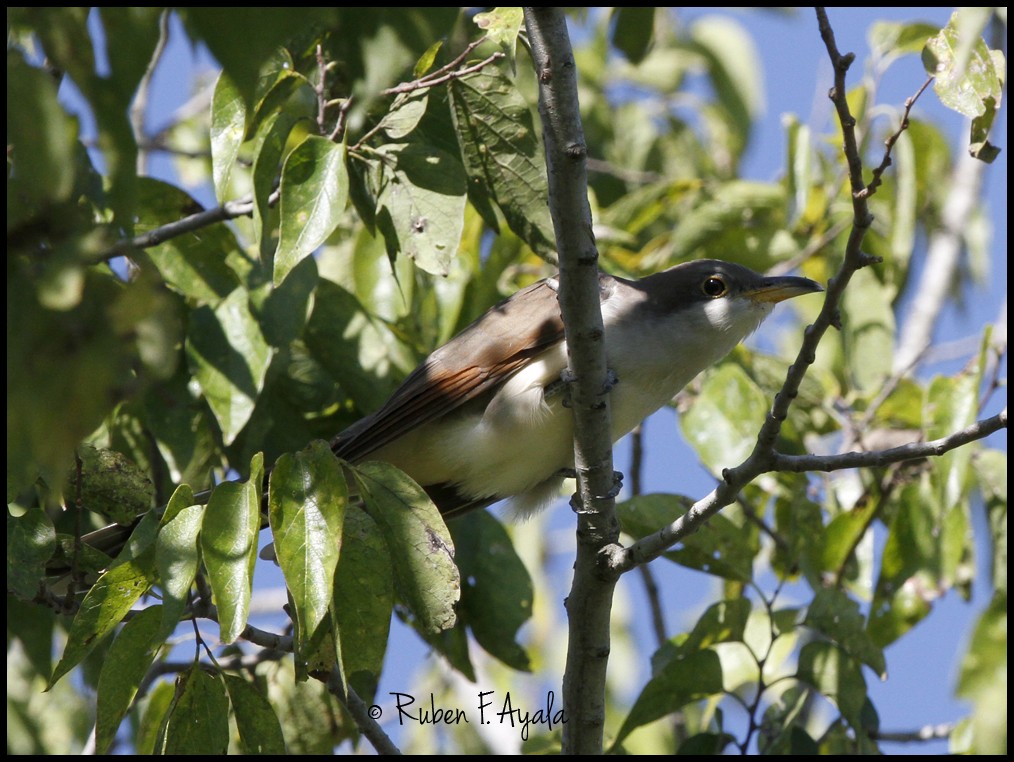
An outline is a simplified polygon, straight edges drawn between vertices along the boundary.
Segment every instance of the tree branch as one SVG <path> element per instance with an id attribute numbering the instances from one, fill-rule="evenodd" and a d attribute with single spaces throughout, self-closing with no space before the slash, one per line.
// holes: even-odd
<path id="1" fill-rule="evenodd" d="M 869 211 L 855 121 L 850 111 L 846 96 L 846 74 L 855 57 L 852 53 L 842 54 L 838 51 L 833 32 L 823 7 L 816 10 L 819 30 L 834 69 L 834 85 L 829 93 L 843 131 L 843 151 L 847 166 L 853 206 L 853 220 L 841 267 L 828 283 L 824 304 L 814 323 L 805 329 L 802 345 L 760 430 L 752 453 L 741 465 L 723 471 L 723 480 L 711 493 L 695 503 L 680 519 L 612 556 L 613 568 L 621 573 L 653 559 L 684 537 L 699 530 L 709 518 L 734 501 L 741 489 L 759 475 L 774 469 L 779 456 L 774 447 L 791 404 L 810 365 L 814 362 L 817 346 L 829 328 L 840 326 L 838 307 L 845 289 L 856 271 L 880 260 L 861 251 L 861 242 L 874 219 Z"/>
<path id="2" fill-rule="evenodd" d="M 945 437 L 927 442 L 915 442 L 888 449 L 867 452 L 855 451 L 828 456 L 808 455 L 786 455 L 776 452 L 772 470 L 796 472 L 815 471 L 827 472 L 852 468 L 869 467 L 882 467 L 895 463 L 938 456 L 1007 428 L 1007 408 L 995 416 L 980 421 Z"/>
<path id="3" fill-rule="evenodd" d="M 118 242 L 101 256 L 100 261 L 109 261 L 117 257 L 130 254 L 133 250 L 153 247 L 184 234 L 190 233 L 213 224 L 252 214 L 253 208 L 253 199 L 249 197 L 228 202 L 217 207 L 195 213 L 184 218 L 153 229 L 132 239 Z M 269 204 L 277 201 L 278 194 L 276 190 L 269 199 Z"/>
<path id="4" fill-rule="evenodd" d="M 542 117 L 551 209 L 560 261 L 560 305 L 565 327 L 571 378 L 569 389 L 575 420 L 575 462 L 579 492 L 573 504 L 578 514 L 578 544 L 573 586 L 566 602 L 570 625 L 563 695 L 568 721 L 563 730 L 564 753 L 601 754 L 605 713 L 605 679 L 609 647 L 609 622 L 616 576 L 603 574 L 602 553 L 618 540 L 618 525 L 614 514 L 612 453 L 603 324 L 598 293 L 598 260 L 587 196 L 586 150 L 577 97 L 576 71 L 564 15 L 561 9 L 525 7 L 525 20 L 540 88 L 539 109 Z"/>

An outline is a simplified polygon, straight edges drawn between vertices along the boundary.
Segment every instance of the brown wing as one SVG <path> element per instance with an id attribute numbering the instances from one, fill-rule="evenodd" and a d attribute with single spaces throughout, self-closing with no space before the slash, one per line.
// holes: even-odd
<path id="1" fill-rule="evenodd" d="M 349 461 L 361 461 L 374 451 L 424 423 L 437 419 L 499 386 L 527 361 L 563 338 L 563 326 L 555 290 L 546 280 L 524 289 L 492 308 L 449 342 L 435 351 L 410 375 L 377 412 L 361 420 L 338 435 L 332 442 L 333 452 Z"/>

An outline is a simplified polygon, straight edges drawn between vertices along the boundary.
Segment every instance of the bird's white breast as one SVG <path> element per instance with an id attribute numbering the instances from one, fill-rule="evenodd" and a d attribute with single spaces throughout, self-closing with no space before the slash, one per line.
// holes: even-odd
<path id="1" fill-rule="evenodd" d="M 561 470 L 573 467 L 573 421 L 571 411 L 562 405 L 562 394 L 546 399 L 545 388 L 559 379 L 567 364 L 566 345 L 562 343 L 532 360 L 503 384 L 484 411 L 452 415 L 425 425 L 380 450 L 376 455 L 397 465 L 422 484 L 453 483 L 461 493 L 475 498 L 519 496 L 525 511 L 550 498 Z M 647 322 L 609 299 L 603 306 L 608 364 L 618 378 L 610 397 L 613 441 L 618 440 L 654 411 L 667 404 L 697 373 L 721 359 L 770 313 L 770 305 L 743 299 L 716 299 L 672 315 L 662 315 Z"/>

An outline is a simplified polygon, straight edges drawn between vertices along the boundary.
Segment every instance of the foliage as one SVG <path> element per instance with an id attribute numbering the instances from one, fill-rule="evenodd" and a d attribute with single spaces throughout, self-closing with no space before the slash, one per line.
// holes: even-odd
<path id="1" fill-rule="evenodd" d="M 500 726 L 524 721 L 526 750 L 555 748 L 559 707 L 546 702 L 526 716 L 503 696 L 519 670 L 548 670 L 561 637 L 546 615 L 543 524 L 507 529 L 485 512 L 445 524 L 419 487 L 385 464 L 341 464 L 323 441 L 377 407 L 415 363 L 507 293 L 550 272 L 553 238 L 535 104 L 537 85 L 512 12 L 483 14 L 480 30 L 455 9 L 188 9 L 170 13 L 173 32 L 210 51 L 222 67 L 204 109 L 149 135 L 131 118 L 161 53 L 160 9 L 16 8 L 8 10 L 8 682 L 8 752 L 66 752 L 81 748 L 88 725 L 78 691 L 95 692 L 95 750 L 312 752 L 360 741 L 346 695 L 377 703 L 393 614 L 413 627 L 441 659 L 418 692 L 444 707 L 462 705 L 449 670 L 498 692 L 488 712 Z M 730 747 L 771 752 L 874 752 L 880 723 L 865 680 L 887 674 L 886 646 L 908 635 L 946 593 L 969 596 L 977 551 L 993 558 L 993 598 L 970 640 L 957 691 L 975 707 L 954 743 L 963 750 L 1006 752 L 1006 453 L 973 443 L 924 462 L 819 474 L 775 473 L 744 490 L 740 501 L 656 561 L 703 571 L 721 581 L 721 593 L 684 632 L 663 632 L 646 681 L 629 701 L 611 684 L 608 734 L 614 750 L 716 753 Z M 712 16 L 684 28 L 660 10 L 630 8 L 586 20 L 577 58 L 602 266 L 632 276 L 698 256 L 734 259 L 759 270 L 791 265 L 823 283 L 836 271 L 848 235 L 849 197 L 834 132 L 822 136 L 793 116 L 785 119 L 788 162 L 782 179 L 763 183 L 738 176 L 761 103 L 760 69 L 747 30 Z M 897 141 L 893 166 L 871 198 L 877 218 L 864 247 L 884 262 L 861 272 L 841 303 L 841 341 L 825 342 L 782 430 L 778 450 L 791 454 L 859 449 L 944 436 L 973 424 L 995 390 L 997 357 L 988 332 L 963 372 L 926 379 L 896 372 L 897 325 L 920 242 L 942 231 L 952 156 L 938 125 L 912 116 Z M 943 33 L 924 24 L 879 24 L 871 28 L 874 73 L 848 94 L 864 126 L 877 109 L 877 79 L 898 56 L 922 53 L 933 68 L 949 63 L 942 87 L 961 92 L 979 154 L 996 152 L 985 137 L 1001 103 L 1004 62 L 979 39 L 988 17 L 957 17 Z M 680 397 L 682 434 L 715 476 L 745 457 L 789 361 L 742 348 Z M 250 626 L 254 571 L 263 512 L 287 589 L 291 638 Z M 686 512 L 688 500 L 674 495 L 634 495 L 618 508 L 624 532 L 642 538 Z M 405 749 L 502 750 L 474 723 L 421 728 Z M 133 525 L 130 541 L 114 561 L 75 540 L 110 519 Z M 221 646 L 213 650 L 202 630 L 191 658 L 170 647 L 194 618 L 218 622 Z M 863 154 L 875 168 L 902 115 L 863 131 Z M 178 185 L 144 169 L 152 150 L 176 156 Z M 977 77 L 971 97 L 959 77 L 967 61 Z M 747 712 L 747 730 L 725 720 L 732 706 Z M 985 508 L 987 537 L 973 514 Z"/>

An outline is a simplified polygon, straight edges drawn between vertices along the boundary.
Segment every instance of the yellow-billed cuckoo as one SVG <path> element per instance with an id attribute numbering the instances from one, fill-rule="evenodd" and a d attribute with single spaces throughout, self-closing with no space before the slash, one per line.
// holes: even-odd
<path id="1" fill-rule="evenodd" d="M 331 444 L 336 454 L 352 463 L 378 459 L 396 465 L 424 487 L 446 517 L 512 497 L 514 511 L 523 515 L 539 509 L 558 494 L 563 478 L 574 463 L 572 412 L 563 406 L 561 374 L 569 362 L 554 281 L 532 284 L 494 307 L 426 359 L 377 411 L 340 433 Z M 672 399 L 696 375 L 725 356 L 769 315 L 777 301 L 822 290 L 816 282 L 800 277 L 766 277 L 738 264 L 698 259 L 636 281 L 601 274 L 599 285 L 608 366 L 617 379 L 610 398 L 613 442 Z"/>
<path id="2" fill-rule="evenodd" d="M 564 407 L 561 374 L 569 364 L 555 282 L 548 279 L 525 288 L 494 307 L 426 359 L 394 392 L 381 408 L 340 433 L 332 442 L 334 453 L 352 463 L 381 459 L 398 467 L 424 487 L 443 514 L 449 517 L 511 497 L 517 514 L 526 515 L 541 508 L 559 494 L 561 483 L 574 462 L 572 412 Z M 823 289 L 816 282 L 800 277 L 766 277 L 740 265 L 714 260 L 687 262 L 636 281 L 601 274 L 599 285 L 608 366 L 616 379 L 610 397 L 613 442 L 619 439 L 649 415 L 668 403 L 693 377 L 725 356 L 768 316 L 777 302 Z M 131 528 L 116 526 L 99 530 L 83 539 L 92 546 L 114 553 Z"/>

